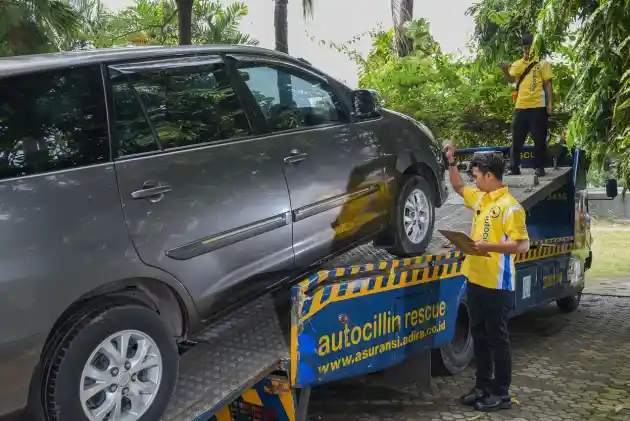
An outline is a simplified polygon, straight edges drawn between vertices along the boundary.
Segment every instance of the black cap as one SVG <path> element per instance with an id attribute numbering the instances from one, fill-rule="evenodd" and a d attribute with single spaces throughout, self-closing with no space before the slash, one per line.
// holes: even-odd
<path id="1" fill-rule="evenodd" d="M 523 36 L 521 40 L 521 45 L 532 45 L 533 43 L 533 35 L 529 34 L 527 34 Z"/>

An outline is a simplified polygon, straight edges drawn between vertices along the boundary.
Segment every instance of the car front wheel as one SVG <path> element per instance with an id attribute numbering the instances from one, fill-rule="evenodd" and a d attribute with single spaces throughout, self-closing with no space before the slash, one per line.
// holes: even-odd
<path id="1" fill-rule="evenodd" d="M 426 250 L 432 238 L 435 218 L 435 209 L 433 195 L 434 190 L 424 178 L 418 175 L 405 175 L 396 200 L 390 231 L 390 236 L 394 238 L 394 245 L 387 250 L 391 253 L 402 257 L 423 254 Z"/>
<path id="2" fill-rule="evenodd" d="M 45 404 L 50 419 L 57 421 L 149 421 L 160 419 L 174 389 L 178 368 L 178 356 L 176 343 L 157 313 L 145 307 L 135 304 L 113 305 L 94 306 L 74 317 L 65 332 L 58 332 L 50 357 L 44 380 Z"/>

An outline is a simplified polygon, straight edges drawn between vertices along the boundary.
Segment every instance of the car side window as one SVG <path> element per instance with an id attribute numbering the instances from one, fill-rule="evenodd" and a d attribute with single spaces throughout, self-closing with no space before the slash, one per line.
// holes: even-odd
<path id="1" fill-rule="evenodd" d="M 102 76 L 99 66 L 90 66 L 43 72 L 36 74 L 28 74 L 0 79 L 0 179 L 4 179 L 86 166 L 108 161 L 110 157 L 109 143 Z"/>
<path id="2" fill-rule="evenodd" d="M 348 122 L 341 103 L 328 85 L 315 78 L 302 74 L 297 74 L 284 68 L 265 65 L 250 65 L 240 68 L 239 72 L 261 108 L 270 130 L 275 132 L 279 131 Z"/>
<path id="3" fill-rule="evenodd" d="M 221 64 L 184 69 L 168 69 L 147 71 L 120 76 L 115 79 L 112 88 L 115 105 L 116 119 L 116 129 L 119 145 L 119 155 L 123 156 L 141 153 L 243 137 L 251 134 L 249 122 L 232 87 Z"/>

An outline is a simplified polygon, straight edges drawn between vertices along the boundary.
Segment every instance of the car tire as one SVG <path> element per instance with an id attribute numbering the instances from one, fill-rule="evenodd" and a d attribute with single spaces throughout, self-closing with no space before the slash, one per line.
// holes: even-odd
<path id="1" fill-rule="evenodd" d="M 581 299 L 582 292 L 578 292 L 580 293 L 574 295 L 563 298 L 556 301 L 557 306 L 564 312 L 568 312 L 567 313 L 575 311 L 579 306 Z"/>
<path id="2" fill-rule="evenodd" d="M 433 193 L 434 191 L 429 183 L 422 177 L 418 175 L 405 175 L 402 182 L 398 195 L 396 198 L 392 217 L 388 231 L 388 237 L 392 238 L 394 245 L 387 247 L 387 251 L 394 255 L 401 257 L 405 257 L 423 254 L 426 250 L 432 238 L 435 219 L 435 202 Z M 414 238 L 409 234 L 405 224 L 405 216 L 412 218 L 416 216 L 409 213 L 411 209 L 407 205 L 415 198 L 420 200 L 421 206 L 425 208 L 420 217 L 424 216 L 425 222 L 422 226 L 419 237 Z M 418 207 L 416 211 L 421 210 Z"/>
<path id="3" fill-rule="evenodd" d="M 135 393 L 139 393 L 139 388 L 156 384 L 151 398 L 145 398 L 146 404 L 132 409 L 141 413 L 134 421 L 153 421 L 161 418 L 167 406 L 175 387 L 179 367 L 177 346 L 173 336 L 156 312 L 140 304 L 126 302 L 122 303 L 109 302 L 90 306 L 76 313 L 54 336 L 48 348 L 42 387 L 45 411 L 51 421 L 91 421 L 88 412 L 105 409 L 112 402 L 121 406 L 124 413 L 129 410 Z M 127 352 L 125 358 L 118 353 L 120 342 L 124 337 L 127 341 Z M 85 398 L 95 392 L 80 395 L 92 386 L 99 392 L 84 402 Z"/>
<path id="4" fill-rule="evenodd" d="M 432 374 L 436 376 L 453 375 L 462 372 L 470 363 L 474 356 L 474 349 L 471 331 L 470 314 L 469 308 L 465 300 L 459 303 L 454 336 L 453 339 L 438 348 L 432 350 Z"/>

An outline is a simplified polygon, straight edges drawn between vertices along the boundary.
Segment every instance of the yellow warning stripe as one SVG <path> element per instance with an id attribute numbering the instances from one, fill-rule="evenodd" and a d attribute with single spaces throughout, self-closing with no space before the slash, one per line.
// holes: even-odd
<path id="1" fill-rule="evenodd" d="M 346 277 L 350 275 L 367 274 L 376 270 L 384 270 L 414 266 L 436 261 L 447 260 L 461 257 L 463 254 L 459 251 L 455 251 L 438 255 L 424 255 L 411 258 L 384 260 L 377 263 L 372 263 L 361 265 L 355 265 L 321 270 L 311 275 L 298 283 L 299 286 L 306 289 L 306 291 L 312 290 L 325 281 L 335 279 Z M 532 242 L 529 253 L 533 252 L 539 246 L 543 244 L 550 244 L 563 243 L 573 245 L 574 236 L 567 237 L 559 237 Z M 548 248 L 551 246 L 542 246 Z"/>
<path id="2" fill-rule="evenodd" d="M 302 284 L 300 304 L 297 312 L 302 323 L 309 318 L 331 303 L 373 294 L 450 278 L 461 275 L 462 254 L 458 252 L 437 256 L 429 256 L 434 263 L 422 268 L 413 268 L 395 271 L 391 269 L 389 273 L 375 276 L 366 273 L 366 277 L 349 281 L 344 281 L 316 288 L 306 299 L 306 293 L 310 285 L 309 283 Z M 542 245 L 538 242 L 533 244 L 528 252 L 515 256 L 515 264 L 539 259 L 543 259 L 568 253 L 573 250 L 573 243 L 558 241 L 551 242 L 545 241 L 551 245 Z M 445 263 L 438 263 L 445 260 L 446 255 L 451 259 Z M 338 268 L 334 271 L 339 271 L 339 277 L 344 268 Z M 411 265 L 404 264 L 403 268 Z"/>

